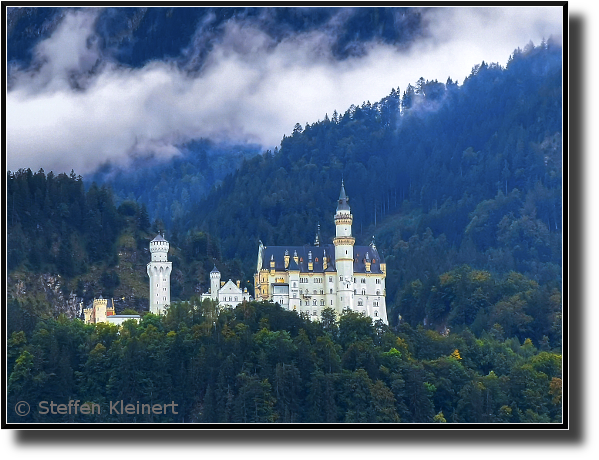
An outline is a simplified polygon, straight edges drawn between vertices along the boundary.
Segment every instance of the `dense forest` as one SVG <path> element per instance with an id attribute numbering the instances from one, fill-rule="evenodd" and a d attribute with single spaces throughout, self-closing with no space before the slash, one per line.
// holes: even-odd
<path id="1" fill-rule="evenodd" d="M 561 289 L 562 188 L 561 111 L 561 49 L 549 41 L 536 47 L 531 44 L 513 54 L 506 68 L 486 64 L 476 65 L 462 86 L 449 80 L 446 84 L 422 79 L 402 92 L 393 89 L 388 97 L 374 104 L 368 102 L 304 127 L 297 124 L 292 135 L 283 139 L 280 149 L 244 161 L 241 168 L 189 211 L 173 228 L 172 237 L 175 242 L 184 228 L 194 228 L 219 237 L 224 258 L 240 260 L 247 275 L 253 273 L 258 240 L 267 245 L 307 244 L 312 241 L 319 222 L 325 241 L 334 235 L 332 216 L 342 176 L 344 178 L 354 218 L 353 231 L 358 244 L 367 244 L 375 234 L 377 246 L 388 261 L 387 298 L 392 324 L 397 324 L 398 315 L 409 319 L 413 327 L 426 318 L 405 307 L 412 283 L 421 283 L 427 293 L 443 274 L 465 264 L 501 277 L 516 271 L 542 285 L 549 292 Z"/>
<path id="2" fill-rule="evenodd" d="M 106 7 L 99 11 L 95 27 L 103 51 L 122 64 L 133 67 L 141 67 L 155 59 L 171 59 L 181 68 L 193 72 L 201 70 L 214 45 L 224 36 L 227 25 L 234 21 L 242 21 L 246 24 L 260 29 L 277 42 L 300 32 L 304 33 L 324 29 L 332 39 L 332 55 L 339 60 L 362 54 L 369 41 L 375 40 L 402 48 L 408 48 L 417 37 L 425 35 L 427 26 L 419 10 L 405 7 L 367 7 L 349 8 L 329 7 L 307 8 L 285 7 L 227 7 L 188 8 L 158 7 Z M 35 45 L 52 34 L 69 11 L 80 10 L 84 8 L 13 7 L 7 9 L 7 35 L 10 45 L 7 50 L 7 60 L 10 66 L 28 66 L 33 58 Z"/>
<path id="3" fill-rule="evenodd" d="M 97 183 L 110 187 L 117 202 L 128 200 L 145 204 L 151 220 L 160 220 L 168 230 L 173 227 L 173 222 L 180 220 L 189 209 L 193 203 L 208 194 L 213 187 L 220 184 L 225 177 L 240 167 L 244 158 L 250 158 L 260 154 L 259 146 L 216 144 L 208 140 L 202 139 L 185 144 L 179 147 L 181 154 L 176 156 L 166 164 L 162 161 L 151 158 L 137 158 L 129 168 L 108 164 L 83 179 L 88 184 Z"/>
<path id="4" fill-rule="evenodd" d="M 562 380 L 560 351 L 551 349 L 546 339 L 537 348 L 530 339 L 508 338 L 499 324 L 478 338 L 469 331 L 445 335 L 404 323 L 397 332 L 358 314 L 346 313 L 336 323 L 333 310 L 324 310 L 321 322 L 313 322 L 272 304 L 251 302 L 219 313 L 210 301 L 173 304 L 164 318 L 146 314 L 139 325 L 130 320 L 120 328 L 105 324 L 89 325 L 63 317 L 38 321 L 31 332 L 15 331 L 8 338 L 8 406 L 12 408 L 17 401 L 29 401 L 33 408 L 24 418 L 9 412 L 8 422 L 138 422 L 261 423 L 395 423 L 541 423 L 561 421 Z M 71 400 L 98 404 L 101 414 L 41 414 L 36 405 L 39 400 L 64 404 Z M 122 400 L 126 404 L 176 404 L 176 414 L 163 415 L 111 413 L 109 403 Z"/>
<path id="5" fill-rule="evenodd" d="M 203 140 L 189 144 L 184 154 L 167 163 L 143 162 L 133 172 L 106 168 L 88 177 L 24 169 L 7 173 L 8 380 L 9 402 L 76 399 L 104 404 L 108 401 L 178 403 L 181 413 L 169 419 L 103 415 L 92 421 L 263 422 L 561 422 L 562 275 L 562 49 L 550 40 L 515 51 L 505 68 L 495 64 L 478 64 L 464 83 L 421 80 L 403 90 L 394 89 L 381 102 L 365 102 L 311 124 L 297 125 L 276 150 L 258 154 L 255 148 L 217 146 Z M 210 270 L 216 262 L 224 278 L 239 279 L 251 293 L 258 243 L 299 245 L 313 242 L 318 223 L 325 241 L 335 234 L 332 218 L 342 177 L 349 195 L 357 244 L 369 243 L 373 236 L 387 263 L 386 293 L 389 327 L 349 312 L 335 322 L 328 312 L 318 324 L 269 304 L 251 302 L 234 309 L 217 312 L 211 302 L 201 303 L 196 296 L 207 289 Z M 157 232 L 164 230 L 171 245 L 173 303 L 165 318 L 147 314 L 147 245 Z M 121 330 L 107 325 L 83 325 L 79 309 L 99 296 L 114 297 L 118 313 L 131 308 L 144 315 L 139 325 L 128 321 Z M 12 422 L 89 421 L 78 417 L 41 418 L 33 413 Z"/>

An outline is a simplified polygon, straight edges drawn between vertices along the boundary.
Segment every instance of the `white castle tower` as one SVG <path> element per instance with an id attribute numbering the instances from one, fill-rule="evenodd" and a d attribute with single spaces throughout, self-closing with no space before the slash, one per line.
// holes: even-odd
<path id="1" fill-rule="evenodd" d="M 338 313 L 346 309 L 353 309 L 353 301 L 354 291 L 353 282 L 354 254 L 353 250 L 355 239 L 352 235 L 351 228 L 353 220 L 344 187 L 343 180 L 342 184 L 336 213 L 334 218 L 336 227 L 336 237 L 332 240 L 335 247 L 335 262 L 337 273 L 337 301 Z"/>
<path id="2" fill-rule="evenodd" d="M 221 287 L 220 283 L 221 279 L 221 275 L 215 265 L 213 269 L 210 273 L 210 299 L 217 301 L 219 300 L 218 294 Z"/>
<path id="3" fill-rule="evenodd" d="M 172 262 L 167 262 L 167 257 L 169 248 L 169 244 L 162 235 L 158 234 L 150 243 L 151 261 L 147 265 L 147 273 L 150 279 L 150 312 L 159 315 L 164 314 L 166 309 L 170 304 L 170 277 L 172 269 Z"/>

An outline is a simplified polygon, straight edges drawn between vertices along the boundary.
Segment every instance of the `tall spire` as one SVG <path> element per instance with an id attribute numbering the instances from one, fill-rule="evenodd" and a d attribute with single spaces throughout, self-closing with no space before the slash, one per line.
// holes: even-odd
<path id="1" fill-rule="evenodd" d="M 342 182 L 340 194 L 338 202 L 337 211 L 337 212 L 342 210 L 344 211 L 348 211 L 350 210 L 344 186 L 344 183 L 342 179 Z"/>

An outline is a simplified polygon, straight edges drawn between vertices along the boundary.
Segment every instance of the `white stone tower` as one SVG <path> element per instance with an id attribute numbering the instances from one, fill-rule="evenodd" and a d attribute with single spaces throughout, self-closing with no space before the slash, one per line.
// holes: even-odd
<path id="1" fill-rule="evenodd" d="M 210 273 L 210 298 L 215 301 L 219 301 L 218 294 L 220 287 L 221 275 L 215 265 L 213 269 Z"/>
<path id="2" fill-rule="evenodd" d="M 354 293 L 353 282 L 353 266 L 354 262 L 353 247 L 356 239 L 352 235 L 351 228 L 353 220 L 344 187 L 343 180 L 335 216 L 336 236 L 333 240 L 335 248 L 335 259 L 337 274 L 337 314 L 346 309 L 353 309 L 353 297 Z"/>
<path id="3" fill-rule="evenodd" d="M 166 309 L 170 304 L 170 277 L 172 269 L 172 262 L 167 261 L 167 257 L 169 248 L 169 244 L 162 235 L 158 234 L 150 243 L 151 261 L 147 265 L 147 272 L 150 279 L 150 312 L 159 315 L 164 314 Z"/>

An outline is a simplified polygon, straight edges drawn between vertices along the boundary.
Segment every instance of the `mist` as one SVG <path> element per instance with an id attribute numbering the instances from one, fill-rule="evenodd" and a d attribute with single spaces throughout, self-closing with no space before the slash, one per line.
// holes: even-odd
<path id="1" fill-rule="evenodd" d="M 10 88 L 6 95 L 6 141 L 8 170 L 27 168 L 58 172 L 74 170 L 80 174 L 90 173 L 106 162 L 127 167 L 133 158 L 149 155 L 164 159 L 180 154 L 179 146 L 193 139 L 206 138 L 219 142 L 260 144 L 265 149 L 278 146 L 283 136 L 291 133 L 295 124 L 315 123 L 336 110 L 342 114 L 352 104 L 379 100 L 398 86 L 402 91 L 420 78 L 445 82 L 449 76 L 461 83 L 475 65 L 483 61 L 505 65 L 514 48 L 523 47 L 530 41 L 538 45 L 543 38 L 560 37 L 562 30 L 562 9 L 558 7 L 510 8 L 432 8 L 421 11 L 427 32 L 408 48 L 402 48 L 374 41 L 361 44 L 363 52 L 339 60 L 332 51 L 336 21 L 343 21 L 343 14 L 338 15 L 318 31 L 290 34 L 280 40 L 274 40 L 253 22 L 244 18 L 227 21 L 222 37 L 216 40 L 204 24 L 200 24 L 189 48 L 182 50 L 188 59 L 209 42 L 213 47 L 198 72 L 190 72 L 173 60 L 153 61 L 139 68 L 125 66 L 99 47 L 94 25 L 100 10 L 90 9 L 67 13 L 52 35 L 36 46 L 30 67 L 12 72 Z"/>

